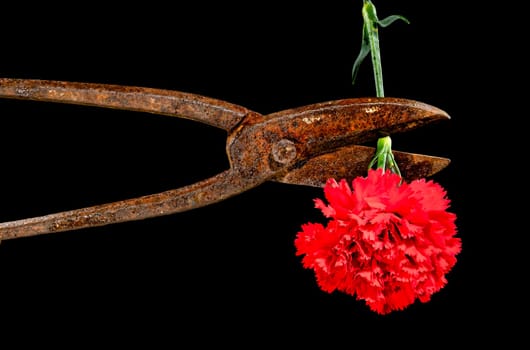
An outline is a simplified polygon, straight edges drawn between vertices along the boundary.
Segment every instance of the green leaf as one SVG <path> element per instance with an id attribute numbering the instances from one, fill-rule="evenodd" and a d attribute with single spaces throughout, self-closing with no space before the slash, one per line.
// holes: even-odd
<path id="1" fill-rule="evenodd" d="M 361 47 L 359 54 L 356 59 L 353 65 L 352 72 L 352 85 L 354 84 L 361 64 L 370 52 L 370 44 L 367 25 L 365 23 L 363 26 L 363 31 Z"/>
<path id="2" fill-rule="evenodd" d="M 408 24 L 410 24 L 409 20 L 406 18 L 402 16 L 398 15 L 391 15 L 381 20 L 377 20 L 376 23 L 382 27 L 386 27 L 392 23 L 397 20 L 402 20 Z"/>

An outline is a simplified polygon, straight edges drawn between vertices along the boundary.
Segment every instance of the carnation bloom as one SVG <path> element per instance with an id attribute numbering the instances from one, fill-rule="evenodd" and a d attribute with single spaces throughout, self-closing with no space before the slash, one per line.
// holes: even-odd
<path id="1" fill-rule="evenodd" d="M 319 223 L 305 223 L 295 239 L 296 255 L 303 255 L 302 263 L 305 268 L 314 270 L 317 282 L 321 289 L 330 293 L 336 290 L 364 300 L 370 309 L 380 314 L 387 314 L 394 310 L 401 310 L 417 300 L 426 302 L 447 283 L 445 276 L 456 263 L 456 256 L 461 250 L 461 240 L 455 236 L 457 230 L 455 225 L 456 215 L 447 211 L 450 203 L 443 188 L 435 182 L 421 179 L 407 183 L 397 174 L 379 169 L 369 169 L 367 177 L 357 177 L 352 182 L 352 188 L 344 178 L 338 182 L 330 178 L 323 189 L 328 205 L 320 199 L 315 199 L 315 205 L 329 220 L 326 226 Z"/>

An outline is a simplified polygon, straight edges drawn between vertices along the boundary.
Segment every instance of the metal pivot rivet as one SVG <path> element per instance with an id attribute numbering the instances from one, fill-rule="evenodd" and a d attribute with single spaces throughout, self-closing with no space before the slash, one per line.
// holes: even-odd
<path id="1" fill-rule="evenodd" d="M 282 139 L 274 144 L 272 148 L 272 153 L 273 159 L 277 162 L 282 164 L 286 164 L 292 161 L 296 156 L 296 148 L 294 142 L 286 139 Z"/>

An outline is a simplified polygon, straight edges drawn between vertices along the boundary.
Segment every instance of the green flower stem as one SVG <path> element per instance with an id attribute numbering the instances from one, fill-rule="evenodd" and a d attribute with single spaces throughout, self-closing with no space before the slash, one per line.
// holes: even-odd
<path id="1" fill-rule="evenodd" d="M 409 24 L 407 19 L 398 15 L 389 16 L 382 20 L 378 20 L 376 9 L 371 0 L 363 0 L 362 14 L 363 20 L 363 31 L 361 49 L 354 63 L 352 71 L 352 84 L 354 84 L 357 73 L 362 62 L 370 52 L 373 69 L 376 92 L 376 97 L 384 97 L 384 90 L 378 28 L 380 26 L 384 28 L 399 18 Z M 389 170 L 401 176 L 399 168 L 394 158 L 391 148 L 391 139 L 389 135 L 378 139 L 377 144 L 376 153 L 369 166 L 369 169 L 375 165 L 384 170 Z"/>
<path id="2" fill-rule="evenodd" d="M 372 2 L 368 0 L 364 0 L 362 11 L 362 16 L 366 27 L 370 49 L 375 83 L 376 93 L 376 97 L 384 97 L 384 90 L 381 59 L 380 50 L 378 29 L 377 25 L 378 21 L 375 7 Z"/>
<path id="3" fill-rule="evenodd" d="M 380 168 L 384 171 L 388 170 L 401 176 L 401 174 L 398 165 L 395 160 L 392 150 L 392 142 L 390 136 L 386 136 L 379 138 L 377 142 L 376 153 L 369 165 L 370 170 L 375 164 L 376 168 Z"/>
<path id="4" fill-rule="evenodd" d="M 353 65 L 352 72 L 352 85 L 354 83 L 361 64 L 369 53 L 371 54 L 373 68 L 376 88 L 376 95 L 379 97 L 384 97 L 383 79 L 382 70 L 378 28 L 381 27 L 386 27 L 398 19 L 402 20 L 407 23 L 410 23 L 405 17 L 398 15 L 392 15 L 380 20 L 378 19 L 376 9 L 373 3 L 369 0 L 363 0 L 362 16 L 363 18 L 363 26 L 361 48 L 359 53 Z"/>

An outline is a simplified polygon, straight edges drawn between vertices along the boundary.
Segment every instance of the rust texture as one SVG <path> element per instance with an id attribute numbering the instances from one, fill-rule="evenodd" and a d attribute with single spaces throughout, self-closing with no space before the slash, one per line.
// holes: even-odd
<path id="1" fill-rule="evenodd" d="M 310 159 L 301 166 L 290 171 L 285 175 L 274 180 L 282 183 L 302 185 L 317 187 L 322 187 L 329 178 L 341 179 L 343 178 L 350 182 L 356 177 L 366 175 L 366 171 L 371 160 L 374 155 L 375 149 L 371 147 L 355 145 L 340 148 L 334 152 L 323 154 Z M 407 181 L 422 178 L 430 177 L 449 165 L 450 160 L 442 157 L 436 157 L 397 151 L 393 151 L 394 156 L 396 161 L 399 165 L 402 177 Z"/>
<path id="2" fill-rule="evenodd" d="M 5 98 L 65 103 L 118 109 L 151 113 L 162 115 L 186 118 L 214 126 L 229 131 L 249 112 L 246 108 L 220 100 L 194 94 L 170 90 L 118 85 L 41 80 L 0 78 L 0 97 Z"/>
<path id="3" fill-rule="evenodd" d="M 187 118 L 227 130 L 226 151 L 230 161 L 230 168 L 214 177 L 181 188 L 136 198 L 32 218 L 0 223 L 0 240 L 93 227 L 128 221 L 139 220 L 194 209 L 223 200 L 253 188 L 267 181 L 274 181 L 297 185 L 322 186 L 329 177 L 352 179 L 364 175 L 375 150 L 359 144 L 376 139 L 382 135 L 405 132 L 435 121 L 450 119 L 445 111 L 421 102 L 396 98 L 356 98 L 324 102 L 264 115 L 227 102 L 189 93 L 138 87 L 85 83 L 14 79 L 0 79 L 0 98 L 22 99 L 113 108 Z M 449 164 L 450 159 L 395 151 L 395 157 L 406 180 L 434 175 Z"/>

